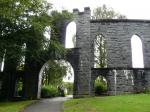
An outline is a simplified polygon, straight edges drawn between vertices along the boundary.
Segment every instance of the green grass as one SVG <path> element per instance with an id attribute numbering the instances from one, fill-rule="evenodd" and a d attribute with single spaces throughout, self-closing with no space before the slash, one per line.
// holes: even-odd
<path id="1" fill-rule="evenodd" d="M 136 95 L 115 96 L 99 97 L 90 98 L 76 99 L 74 99 L 70 100 L 65 102 L 64 105 L 64 112 L 150 112 L 150 94 L 138 94 Z"/>
<path id="2" fill-rule="evenodd" d="M 35 101 L 18 101 L 16 102 L 0 102 L 0 112 L 18 112 L 23 109 L 25 109 L 23 108 L 30 104 L 34 102 Z"/>

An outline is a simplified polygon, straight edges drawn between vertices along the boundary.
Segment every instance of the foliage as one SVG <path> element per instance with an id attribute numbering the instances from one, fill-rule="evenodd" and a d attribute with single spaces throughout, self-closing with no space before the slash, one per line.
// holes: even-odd
<path id="1" fill-rule="evenodd" d="M 35 0 L 37 1 L 32 0 L 28 0 L 24 1 L 20 0 L 8 0 L 4 1 L 4 0 L 0 2 L 1 9 L 0 7 L 0 21 L 1 19 L 0 28 L 0 56 L 2 59 L 4 52 L 5 48 L 6 50 L 7 58 L 12 60 L 17 59 L 14 61 L 20 61 L 21 56 L 26 54 L 32 56 L 32 58 L 39 60 L 41 52 L 47 47 L 47 48 L 52 47 L 53 43 L 57 44 L 61 44 L 57 42 L 59 40 L 60 36 L 60 32 L 65 20 L 71 18 L 71 14 L 67 11 L 62 11 L 64 12 L 60 13 L 56 11 L 52 11 L 50 17 L 48 14 L 49 9 L 51 8 L 51 4 L 50 4 L 43 0 Z M 52 30 L 52 41 L 50 46 L 50 42 L 46 42 L 48 41 L 43 34 L 46 26 L 50 26 Z M 24 43 L 26 43 L 26 52 L 22 52 L 21 48 Z M 57 47 L 61 47 L 63 46 L 59 46 Z"/>
<path id="2" fill-rule="evenodd" d="M 50 18 L 52 25 L 52 30 L 55 34 L 55 36 L 57 36 L 61 42 L 61 37 L 60 39 L 61 35 L 61 31 L 62 33 L 64 31 L 64 27 L 66 20 L 69 20 L 67 21 L 72 20 L 73 15 L 66 10 L 61 12 L 59 12 L 55 10 L 56 11 L 52 11 L 51 14 L 51 20 Z M 53 34 L 52 35 L 53 37 Z"/>
<path id="3" fill-rule="evenodd" d="M 65 65 L 64 62 L 58 60 L 62 59 L 60 58 L 65 58 L 66 51 L 64 47 L 60 44 L 61 40 L 61 34 L 63 26 L 64 25 L 66 20 L 70 20 L 72 18 L 72 14 L 67 11 L 60 12 L 62 13 L 56 11 L 52 11 L 50 16 L 49 20 L 51 24 L 51 34 L 50 41 L 46 43 L 44 47 L 44 51 L 42 51 L 41 55 L 38 56 L 40 57 L 36 59 L 38 60 L 42 60 L 46 61 L 49 60 L 48 62 L 48 66 L 45 68 L 43 77 L 43 81 L 42 81 L 44 85 L 60 85 L 64 76 L 65 74 L 66 76 L 66 70 L 69 70 L 68 65 Z M 43 59 L 40 58 L 42 57 Z"/>
<path id="4" fill-rule="evenodd" d="M 111 8 L 106 7 L 106 5 L 101 6 L 103 7 L 98 7 L 94 9 L 93 14 L 93 16 L 97 19 L 126 19 L 126 16 L 124 15 L 120 15 L 122 14 L 117 13 Z"/>
<path id="5" fill-rule="evenodd" d="M 31 104 L 36 101 L 18 101 L 16 102 L 0 102 L 0 112 L 19 112 L 24 109 L 24 108 L 30 104 Z"/>
<path id="6" fill-rule="evenodd" d="M 0 28 L 0 51 L 4 51 L 2 52 L 0 52 L 0 56 L 2 57 L 4 53 L 5 48 L 6 50 L 6 55 L 7 59 L 13 59 L 13 60 L 20 57 L 22 54 L 21 49 L 22 45 L 28 41 L 27 37 L 32 37 L 30 36 L 29 35 L 29 31 L 34 28 L 36 28 L 37 31 L 41 31 L 43 26 L 44 27 L 45 27 L 44 24 L 48 23 L 43 20 L 46 18 L 46 13 L 48 6 L 50 9 L 50 5 L 45 2 L 44 3 L 46 4 L 43 4 L 43 0 L 35 0 L 37 1 L 32 0 L 28 0 L 24 1 L 20 0 L 2 0 L 0 3 L 0 21 L 1 19 Z M 20 60 L 18 59 L 17 59 L 18 61 Z M 32 38 L 33 40 L 33 37 Z"/>
<path id="7" fill-rule="evenodd" d="M 59 41 L 60 35 L 59 27 L 62 27 L 58 25 L 55 25 L 58 23 L 62 25 L 64 21 L 64 20 L 68 19 L 68 15 L 71 14 L 66 11 L 63 14 L 61 13 L 54 14 L 55 11 L 49 15 L 48 14 L 50 7 L 51 9 L 51 4 L 48 3 L 44 0 L 24 0 L 26 1 L 18 0 L 4 0 L 0 1 L 0 22 L 1 20 L 0 27 L 0 59 L 2 59 L 5 53 L 5 64 L 4 71 L 6 74 L 10 74 L 11 76 L 15 75 L 16 71 L 17 70 L 21 70 L 28 74 L 32 75 L 33 72 L 38 71 L 39 67 L 45 62 L 49 59 L 54 60 L 54 59 L 58 59 L 65 55 L 65 51 L 62 45 L 61 46 Z M 9 82 L 8 86 L 7 87 L 3 84 L 4 88 L 6 89 L 5 93 L 10 93 L 10 90 L 12 91 L 11 93 L 13 93 L 13 86 L 15 86 L 15 84 L 10 83 L 13 81 L 8 80 L 8 76 L 10 75 L 6 75 L 6 82 L 4 81 L 5 83 Z M 52 30 L 51 34 L 51 38 L 50 41 L 44 36 L 45 28 L 50 26 Z M 22 56 L 23 58 L 24 56 L 24 62 L 23 60 Z M 63 17 L 61 19 L 59 17 L 61 17 Z M 32 65 L 32 69 L 31 71 L 31 67 Z M 56 16 L 59 15 L 58 17 Z M 24 50 L 23 48 L 24 45 Z M 26 87 L 25 90 L 26 92 Z"/>
<path id="8" fill-rule="evenodd" d="M 100 68 L 98 67 L 103 68 L 107 66 L 107 65 L 106 61 L 107 63 L 106 57 L 106 43 L 105 39 L 103 35 L 97 35 L 95 41 L 94 42 L 95 46 L 95 50 L 94 55 L 95 56 L 96 68 Z"/>
<path id="9" fill-rule="evenodd" d="M 45 69 L 43 77 L 43 82 L 42 80 L 44 86 L 45 85 L 49 85 L 49 84 L 57 86 L 55 85 L 61 85 L 63 77 L 66 75 L 67 67 L 68 66 L 65 66 L 63 61 L 59 61 L 49 60 L 48 63 L 48 65 Z"/>
<path id="10" fill-rule="evenodd" d="M 63 85 L 59 86 L 58 87 L 59 96 L 64 97 L 65 95 L 65 93 Z"/>
<path id="11" fill-rule="evenodd" d="M 47 86 L 43 86 L 41 90 L 41 97 L 43 98 L 47 98 L 59 96 L 59 94 L 58 90 L 55 86 L 49 85 Z"/>
<path id="12" fill-rule="evenodd" d="M 65 96 L 64 92 L 64 88 L 60 86 L 48 85 L 44 86 L 43 86 L 41 90 L 41 97 L 44 98 L 56 97 L 60 96 L 64 97 Z"/>
<path id="13" fill-rule="evenodd" d="M 138 92 L 141 93 L 150 94 L 150 89 L 146 89 L 142 92 Z M 137 93 L 137 92 L 136 91 L 136 93 Z"/>
<path id="14" fill-rule="evenodd" d="M 68 89 L 67 90 L 67 94 L 69 95 L 73 94 L 73 83 L 71 82 L 63 82 L 64 88 Z"/>
<path id="15" fill-rule="evenodd" d="M 104 95 L 102 94 L 106 93 L 107 89 L 107 85 L 106 81 L 104 81 L 103 77 L 101 77 L 99 76 L 95 81 L 95 94 L 98 95 Z"/>
<path id="16" fill-rule="evenodd" d="M 22 88 L 23 90 L 23 82 L 21 78 L 17 80 L 17 88 L 16 86 L 17 91 L 16 92 L 18 93 L 15 93 L 19 96 L 22 96 L 23 92 Z"/>
<path id="17" fill-rule="evenodd" d="M 132 95 L 118 96 L 100 97 L 90 98 L 78 99 L 74 99 L 66 101 L 64 105 L 64 112 L 149 112 L 150 108 L 150 95 L 148 94 L 140 94 L 136 95 Z"/>

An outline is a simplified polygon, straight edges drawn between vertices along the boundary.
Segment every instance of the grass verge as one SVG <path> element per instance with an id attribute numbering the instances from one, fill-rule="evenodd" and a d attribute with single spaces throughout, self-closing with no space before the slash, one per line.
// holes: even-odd
<path id="1" fill-rule="evenodd" d="M 131 95 L 117 96 L 97 97 L 92 98 L 74 99 L 70 100 L 65 102 L 64 105 L 64 112 L 150 112 L 150 94 L 139 94 L 135 95 Z"/>
<path id="2" fill-rule="evenodd" d="M 34 102 L 36 102 L 32 100 L 30 101 L 24 101 L 10 102 L 0 102 L 0 112 L 19 112 L 25 108 L 27 106 L 33 103 Z"/>

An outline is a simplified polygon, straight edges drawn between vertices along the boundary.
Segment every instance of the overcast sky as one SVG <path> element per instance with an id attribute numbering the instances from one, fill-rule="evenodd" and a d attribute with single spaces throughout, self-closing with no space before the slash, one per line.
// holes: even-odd
<path id="1" fill-rule="evenodd" d="M 111 7 L 117 12 L 121 12 L 119 13 L 123 14 L 127 16 L 127 18 L 132 19 L 150 19 L 150 12 L 149 14 L 150 8 L 150 0 L 47 0 L 54 4 L 53 5 L 54 9 L 60 10 L 62 9 L 66 9 L 70 11 L 72 11 L 72 9 L 77 8 L 81 10 L 79 11 L 82 11 L 84 7 L 90 7 L 92 9 L 98 6 L 103 6 L 101 5 L 105 4 L 109 7 Z"/>

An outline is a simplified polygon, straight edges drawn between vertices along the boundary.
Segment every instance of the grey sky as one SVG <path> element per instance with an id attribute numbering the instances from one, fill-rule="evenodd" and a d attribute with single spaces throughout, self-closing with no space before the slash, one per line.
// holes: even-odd
<path id="1" fill-rule="evenodd" d="M 127 16 L 127 18 L 132 19 L 150 19 L 150 13 L 149 15 L 150 7 L 150 1 L 148 0 L 47 0 L 49 1 L 54 4 L 54 6 L 53 4 L 54 9 L 62 10 L 63 9 L 69 9 L 67 10 L 72 11 L 72 9 L 77 8 L 78 8 L 82 11 L 84 7 L 88 7 L 88 5 L 92 9 L 98 6 L 103 6 L 101 5 L 105 4 L 109 7 L 111 7 L 117 12 L 121 12 L 119 13 L 123 14 Z"/>

